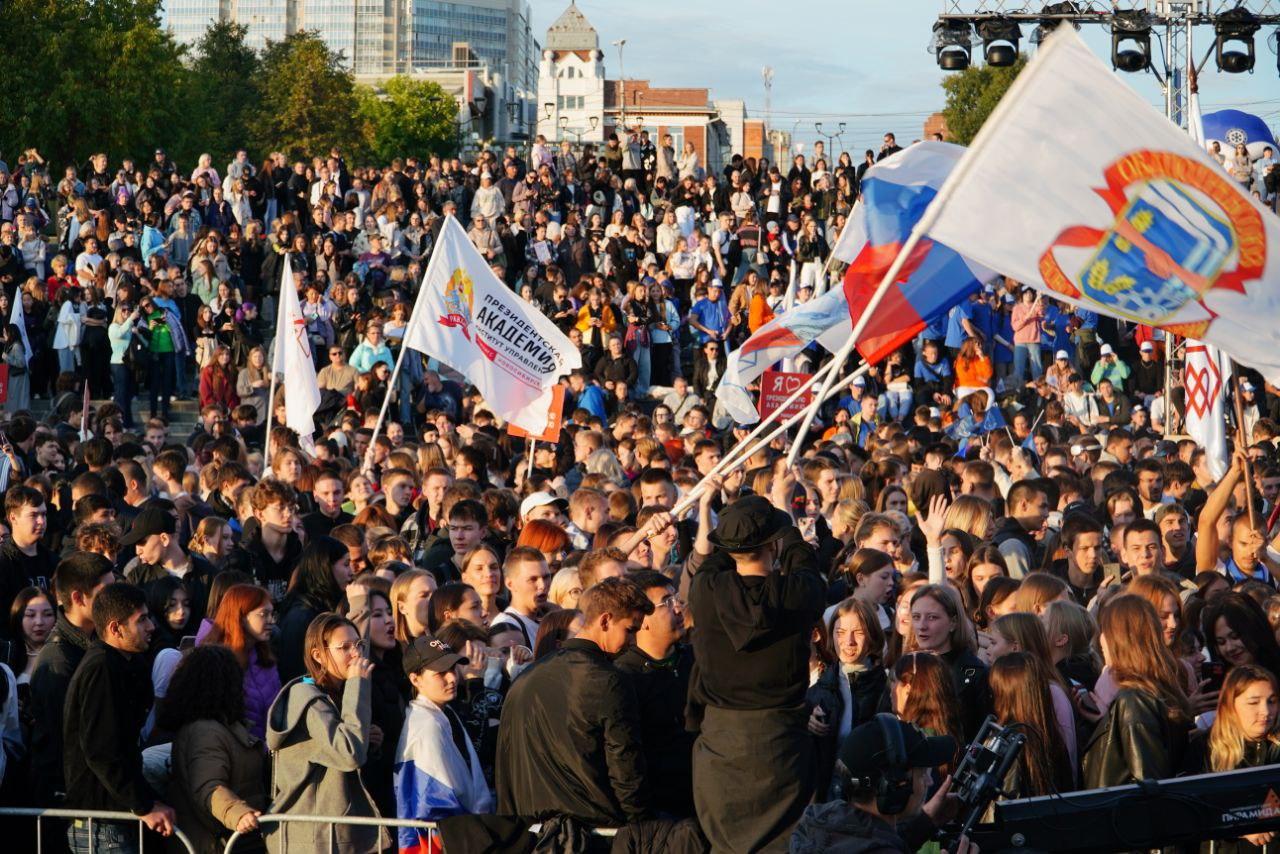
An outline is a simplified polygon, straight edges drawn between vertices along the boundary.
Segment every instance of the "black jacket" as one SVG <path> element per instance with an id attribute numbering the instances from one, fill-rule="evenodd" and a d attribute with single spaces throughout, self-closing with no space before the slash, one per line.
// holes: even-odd
<path id="1" fill-rule="evenodd" d="M 638 380 L 638 365 L 633 358 L 625 353 L 616 358 L 607 353 L 600 358 L 595 367 L 594 376 L 601 385 L 609 381 L 626 383 L 628 390 L 634 389 Z"/>
<path id="2" fill-rule="evenodd" d="M 214 577 L 218 572 L 211 562 L 197 553 L 188 552 L 191 565 L 183 580 L 191 598 L 190 605 L 191 611 L 196 617 L 194 624 L 206 616 L 212 616 L 206 614 L 210 588 Z M 127 571 L 125 580 L 129 583 L 140 587 L 149 594 L 151 586 L 162 579 L 168 577 L 169 573 L 162 565 L 143 564 L 139 560 Z"/>
<path id="3" fill-rule="evenodd" d="M 142 815 L 150 811 L 157 797 L 143 777 L 139 737 L 153 702 L 153 689 L 145 656 L 135 655 L 130 659 L 98 639 L 90 645 L 71 682 L 67 694 L 63 733 L 66 746 L 64 761 L 68 807 L 73 809 L 124 811 Z"/>
<path id="4" fill-rule="evenodd" d="M 729 710 L 802 709 L 808 684 L 811 632 L 822 616 L 826 587 L 818 568 L 815 553 L 793 525 L 780 540 L 780 569 L 764 577 L 739 576 L 729 554 L 718 551 L 703 562 L 690 584 L 689 603 L 697 630 L 693 635 L 695 663 L 690 689 L 690 716 L 695 722 L 701 718 L 700 707 L 713 706 Z"/>
<path id="5" fill-rule="evenodd" d="M 634 645 L 616 659 L 617 667 L 631 677 L 639 705 L 642 739 L 654 810 L 682 818 L 694 815 L 692 783 L 692 748 L 697 735 L 686 730 L 684 714 L 693 662 L 692 648 L 682 644 L 665 660 L 654 659 Z"/>
<path id="6" fill-rule="evenodd" d="M 19 592 L 29 586 L 36 586 L 45 591 L 51 591 L 53 573 L 59 557 L 42 542 L 37 544 L 37 553 L 34 557 L 24 554 L 10 538 L 0 546 L 0 609 L 0 613 L 7 615 Z"/>
<path id="7" fill-rule="evenodd" d="M 962 721 L 966 739 L 974 738 L 988 714 L 991 712 L 993 703 L 988 681 L 988 673 L 986 665 L 972 653 L 952 651 L 940 656 L 949 664 L 962 710 Z"/>
<path id="8" fill-rule="evenodd" d="M 31 680 L 30 714 L 33 719 L 30 750 L 33 793 L 37 806 L 55 806 L 57 793 L 65 791 L 63 767 L 63 716 L 68 687 L 92 640 L 92 636 L 83 632 L 69 621 L 60 609 L 57 622 L 45 645 L 40 651 Z"/>
<path id="9" fill-rule="evenodd" d="M 634 687 L 593 641 L 577 638 L 565 642 L 559 650 L 527 670 L 514 682 L 503 706 L 496 759 L 497 813 L 540 822 L 552 816 L 568 816 L 591 826 L 615 827 L 647 816 L 645 760 L 640 739 L 641 726 Z"/>
<path id="10" fill-rule="evenodd" d="M 242 543 L 229 554 L 224 566 L 226 570 L 234 569 L 251 575 L 257 583 L 267 588 L 276 602 L 283 600 L 290 577 L 301 555 L 302 544 L 296 533 L 290 533 L 287 539 L 284 559 L 277 564 L 263 545 L 260 528 L 255 524 L 246 533 Z"/>
<path id="11" fill-rule="evenodd" d="M 1121 688 L 1082 753 L 1082 766 L 1085 788 L 1089 789 L 1123 785 L 1146 779 L 1164 779 L 1172 776 L 1179 765 L 1183 746 L 1186 742 L 1186 729 L 1170 724 L 1166 704 L 1159 698 L 1144 691 L 1131 688 Z"/>

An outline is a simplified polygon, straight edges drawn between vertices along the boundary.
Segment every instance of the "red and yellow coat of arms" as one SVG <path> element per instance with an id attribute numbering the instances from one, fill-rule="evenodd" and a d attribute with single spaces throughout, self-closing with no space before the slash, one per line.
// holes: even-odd
<path id="1" fill-rule="evenodd" d="M 1213 288 L 1245 293 L 1245 282 L 1261 278 L 1266 258 L 1266 233 L 1261 214 L 1222 171 L 1200 161 L 1165 151 L 1140 150 L 1126 155 L 1104 169 L 1105 187 L 1095 190 L 1113 211 L 1114 219 L 1109 227 L 1074 226 L 1063 230 L 1039 261 L 1040 274 L 1049 288 L 1072 299 L 1096 305 L 1102 311 L 1189 337 L 1203 338 L 1215 315 L 1201 300 Z M 1074 276 L 1063 270 L 1064 264 L 1077 270 Z"/>

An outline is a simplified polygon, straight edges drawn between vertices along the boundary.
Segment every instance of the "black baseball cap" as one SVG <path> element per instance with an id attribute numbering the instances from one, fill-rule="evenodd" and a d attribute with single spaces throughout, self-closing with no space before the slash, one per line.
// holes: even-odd
<path id="1" fill-rule="evenodd" d="M 449 645 L 427 633 L 415 639 L 405 650 L 403 656 L 403 667 L 406 675 L 417 673 L 425 669 L 440 673 L 446 672 L 459 664 L 470 664 L 469 659 L 455 652 Z"/>
<path id="2" fill-rule="evenodd" d="M 134 546 L 151 536 L 158 534 L 174 534 L 176 530 L 176 520 L 168 510 L 157 507 L 146 507 L 135 518 L 127 533 L 120 538 L 120 546 Z"/>
<path id="3" fill-rule="evenodd" d="M 950 736 L 927 736 L 917 726 L 886 715 L 880 715 L 884 722 L 874 719 L 855 728 L 846 739 L 840 750 L 840 760 L 854 777 L 870 777 L 880 775 L 889 765 L 889 749 L 886 744 L 884 726 L 897 727 L 901 733 L 907 766 L 913 768 L 935 768 L 955 760 L 957 748 L 956 740 Z"/>

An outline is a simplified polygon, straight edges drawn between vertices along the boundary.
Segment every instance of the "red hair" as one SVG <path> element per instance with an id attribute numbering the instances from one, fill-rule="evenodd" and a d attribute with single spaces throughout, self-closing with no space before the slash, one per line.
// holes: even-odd
<path id="1" fill-rule="evenodd" d="M 204 640 L 203 644 L 218 644 L 229 648 L 236 656 L 242 668 L 248 668 L 250 647 L 255 648 L 258 665 L 266 667 L 275 663 L 268 643 L 253 640 L 247 633 L 244 626 L 244 618 L 251 612 L 271 602 L 271 595 L 265 588 L 251 584 L 238 584 L 229 588 L 223 596 L 214 619 L 213 627 Z"/>
<path id="2" fill-rule="evenodd" d="M 561 527 L 550 521 L 538 519 L 526 522 L 517 542 L 517 546 L 529 546 L 536 549 L 546 555 L 550 555 L 568 548 L 570 543 L 569 535 Z"/>

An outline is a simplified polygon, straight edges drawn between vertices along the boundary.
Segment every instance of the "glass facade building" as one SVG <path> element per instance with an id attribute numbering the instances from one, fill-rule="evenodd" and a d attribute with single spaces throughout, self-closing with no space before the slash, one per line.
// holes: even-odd
<path id="1" fill-rule="evenodd" d="M 536 88 L 538 49 L 533 37 L 529 0 L 294 0 L 165 0 L 165 22 L 177 41 L 188 44 L 196 43 L 211 23 L 230 20 L 249 26 L 249 44 L 260 50 L 268 40 L 280 40 L 300 29 L 316 30 L 331 48 L 342 52 L 349 66 L 359 75 L 375 76 L 409 72 L 416 68 L 442 68 L 453 63 L 453 43 L 466 42 L 475 55 L 495 73 L 500 73 L 515 88 L 530 92 Z"/>

